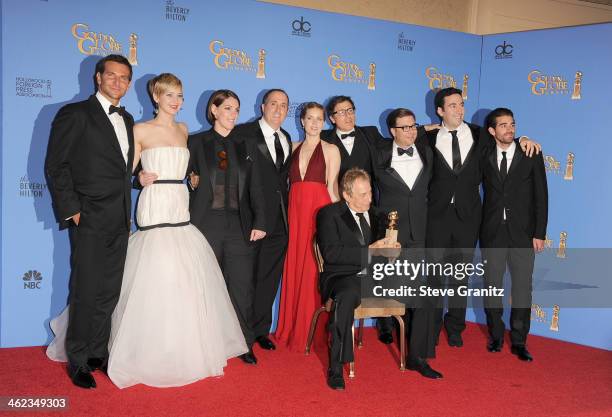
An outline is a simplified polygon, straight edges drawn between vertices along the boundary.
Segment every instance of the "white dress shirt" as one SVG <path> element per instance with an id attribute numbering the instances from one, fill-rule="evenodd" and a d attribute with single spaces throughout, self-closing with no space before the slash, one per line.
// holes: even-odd
<path id="1" fill-rule="evenodd" d="M 449 129 L 442 123 L 442 128 L 438 131 L 436 139 L 436 147 L 440 152 L 450 167 L 453 168 L 452 147 L 452 136 Z M 457 129 L 457 133 L 461 157 L 461 163 L 463 164 L 474 142 L 470 128 L 464 121 Z M 454 204 L 454 194 L 450 202 Z"/>
<path id="2" fill-rule="evenodd" d="M 409 188 L 412 189 L 417 178 L 423 166 L 420 156 L 415 146 L 412 145 L 408 148 L 413 148 L 413 155 L 411 156 L 405 153 L 403 155 L 399 156 L 397 152 L 398 146 L 396 142 L 393 143 L 392 152 L 391 167 L 397 172 Z"/>
<path id="3" fill-rule="evenodd" d="M 359 217 L 357 216 L 357 212 L 352 209 L 347 202 L 347 207 L 348 207 L 359 229 L 362 233 L 362 237 L 363 236 L 363 232 L 361 231 L 361 227 Z M 365 218 L 368 225 L 372 225 L 371 224 L 368 211 L 364 212 L 363 213 Z"/>
<path id="4" fill-rule="evenodd" d="M 353 147 L 354 147 L 355 135 L 347 137 L 343 140 L 341 136 L 343 134 L 351 133 L 351 132 L 355 133 L 355 131 L 354 130 L 348 131 L 341 131 L 337 129 L 336 130 L 336 134 L 349 155 L 351 155 Z"/>
<path id="5" fill-rule="evenodd" d="M 280 140 L 281 145 L 283 149 L 284 154 L 284 158 L 283 162 L 287 160 L 291 152 L 290 153 L 289 145 L 284 134 L 280 129 L 280 128 L 276 131 L 265 121 L 263 117 L 259 119 L 259 124 L 265 139 L 266 144 L 274 162 L 276 163 L 276 150 L 274 142 L 275 140 L 274 133 L 278 133 Z"/>
<path id="6" fill-rule="evenodd" d="M 123 117 L 119 113 L 115 112 L 112 114 L 108 114 L 110 107 L 112 103 L 98 91 L 96 94 L 96 97 L 100 103 L 111 123 L 118 139 L 119 144 L 126 164 L 127 164 L 128 158 L 129 144 L 127 131 Z"/>
<path id="7" fill-rule="evenodd" d="M 507 168 L 507 172 L 509 171 L 514 154 L 516 149 L 516 145 L 514 140 L 506 150 L 503 149 L 496 145 L 497 157 L 497 163 L 498 167 L 501 173 L 501 162 L 503 157 L 502 152 L 506 151 Z M 506 220 L 506 210 L 504 207 L 503 214 L 503 219 Z"/>

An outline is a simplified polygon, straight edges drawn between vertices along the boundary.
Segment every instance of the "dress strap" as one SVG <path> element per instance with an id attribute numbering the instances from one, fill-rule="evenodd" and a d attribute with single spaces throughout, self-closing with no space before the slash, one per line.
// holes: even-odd
<path id="1" fill-rule="evenodd" d="M 181 227 L 189 225 L 191 223 L 188 221 L 184 222 L 178 223 L 163 223 L 154 225 L 144 226 L 140 226 L 137 228 L 141 231 L 143 231 L 150 230 L 155 228 L 172 227 Z"/>
<path id="2" fill-rule="evenodd" d="M 155 184 L 182 184 L 184 183 L 183 180 L 177 179 L 176 180 L 170 179 L 165 179 L 160 180 L 156 180 L 152 183 Z"/>

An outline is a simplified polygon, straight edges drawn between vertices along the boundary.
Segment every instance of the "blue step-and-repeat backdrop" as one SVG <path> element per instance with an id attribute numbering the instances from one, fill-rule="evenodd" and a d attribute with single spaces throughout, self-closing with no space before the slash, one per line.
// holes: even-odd
<path id="1" fill-rule="evenodd" d="M 93 92 L 94 65 L 101 55 L 122 53 L 135 65 L 132 87 L 122 102 L 138 121 L 150 120 L 153 109 L 146 91 L 146 82 L 160 72 L 173 72 L 183 80 L 186 101 L 178 117 L 194 132 L 208 128 L 203 111 L 211 92 L 222 87 L 236 91 L 241 99 L 241 122 L 257 118 L 263 91 L 273 87 L 285 88 L 290 98 L 290 111 L 284 126 L 296 140 L 301 136 L 296 108 L 304 101 L 325 102 L 331 95 L 344 94 L 355 100 L 359 125 L 377 125 L 387 137 L 384 120 L 390 109 L 401 106 L 413 109 L 420 123 L 437 122 L 432 103 L 435 88 L 454 86 L 464 89 L 468 120 L 480 122 L 488 109 L 504 105 L 515 110 L 520 133 L 532 136 L 544 145 L 550 190 L 549 254 L 557 268 L 573 256 L 572 248 L 610 248 L 612 242 L 609 211 L 612 195 L 606 161 L 611 152 L 606 102 L 612 91 L 606 76 L 612 64 L 612 24 L 491 36 L 481 36 L 243 0 L 210 1 L 182 0 L 131 1 L 107 0 L 103 6 L 95 2 L 44 0 L 2 0 L 1 66 L 2 163 L 2 264 L 0 340 L 1 347 L 40 345 L 50 342 L 48 323 L 66 305 L 69 270 L 69 248 L 67 232 L 57 230 L 43 168 L 51 120 L 62 105 L 84 99 Z M 548 276 L 542 280 L 548 295 L 567 290 L 578 292 L 579 301 L 539 302 L 535 296 L 532 311 L 533 333 L 612 350 L 612 310 L 603 303 L 587 303 L 583 294 L 611 292 L 600 275 L 597 282 L 586 276 L 574 276 L 571 283 Z M 472 320 L 483 321 L 479 308 L 469 313 Z"/>

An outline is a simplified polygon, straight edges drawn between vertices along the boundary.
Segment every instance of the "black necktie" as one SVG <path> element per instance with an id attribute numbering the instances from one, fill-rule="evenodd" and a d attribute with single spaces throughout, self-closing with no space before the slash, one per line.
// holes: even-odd
<path id="1" fill-rule="evenodd" d="M 356 214 L 359 219 L 360 226 L 365 245 L 368 246 L 371 242 L 371 230 L 364 215 L 364 213 L 356 213 Z"/>
<path id="2" fill-rule="evenodd" d="M 108 114 L 111 115 L 116 112 L 121 116 L 123 116 L 125 111 L 125 107 L 124 106 L 118 107 L 119 106 L 110 105 Z"/>
<path id="3" fill-rule="evenodd" d="M 276 155 L 276 167 L 278 171 L 280 171 L 283 165 L 285 156 L 284 157 L 284 152 L 281 144 L 280 139 L 278 132 L 274 132 L 274 144 Z"/>
<path id="4" fill-rule="evenodd" d="M 406 154 L 411 157 L 413 156 L 414 150 L 412 146 L 406 149 L 399 147 L 397 147 L 397 150 L 398 156 L 403 156 L 401 155 Z"/>
<path id="5" fill-rule="evenodd" d="M 457 132 L 456 130 L 452 130 L 450 133 L 452 137 L 452 162 L 453 166 L 452 167 L 454 172 L 458 172 L 461 168 L 461 157 L 458 139 Z"/>
<path id="6" fill-rule="evenodd" d="M 353 137 L 354 139 L 355 135 L 355 132 L 353 131 L 345 134 L 341 134 L 340 137 L 341 139 L 345 139 L 349 137 Z"/>
<path id="7" fill-rule="evenodd" d="M 507 174 L 507 164 L 506 151 L 502 151 L 502 159 L 500 165 L 500 172 L 502 179 L 502 181 L 505 181 Z"/>

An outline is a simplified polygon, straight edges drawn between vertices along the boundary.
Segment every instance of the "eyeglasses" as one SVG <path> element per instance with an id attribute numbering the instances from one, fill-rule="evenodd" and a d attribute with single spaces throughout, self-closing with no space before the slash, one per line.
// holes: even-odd
<path id="1" fill-rule="evenodd" d="M 218 164 L 218 168 L 224 172 L 227 168 L 228 163 L 227 158 L 227 154 L 225 150 L 222 150 L 217 153 L 217 157 L 219 158 Z"/>
<path id="2" fill-rule="evenodd" d="M 356 109 L 353 107 L 351 108 L 345 109 L 336 111 L 331 114 L 334 116 L 340 116 L 344 117 L 346 115 L 352 115 L 354 114 Z"/>
<path id="3" fill-rule="evenodd" d="M 413 130 L 415 130 L 420 126 L 417 122 L 417 124 L 401 126 L 397 126 L 393 127 L 396 129 L 400 129 L 404 132 L 409 132 Z"/>

